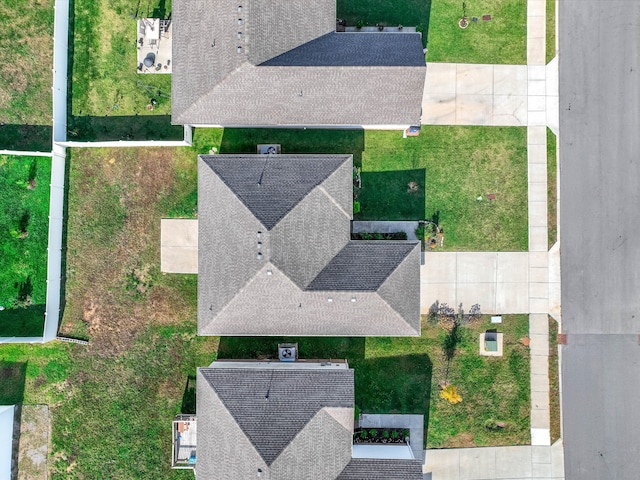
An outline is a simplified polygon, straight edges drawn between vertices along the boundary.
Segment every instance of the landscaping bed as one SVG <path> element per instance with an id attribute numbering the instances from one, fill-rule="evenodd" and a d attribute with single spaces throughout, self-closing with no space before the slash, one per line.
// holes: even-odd
<path id="1" fill-rule="evenodd" d="M 49 188 L 51 173 L 51 159 L 47 157 L 17 157 L 0 155 L 0 223 L 3 227 L 0 231 L 0 304 L 3 308 L 0 312 L 0 336 L 42 336 L 46 296 L 49 199 Z"/>
<path id="2" fill-rule="evenodd" d="M 24 0 L 14 0 L 0 3 L 0 23 L 2 27 L 2 35 L 0 41 L 0 116 L 0 148 L 24 150 L 51 150 L 52 101 L 53 33 L 54 13 L 54 0 L 42 0 L 34 3 Z M 27 137 L 18 134 L 29 128 Z"/>
<path id="3" fill-rule="evenodd" d="M 351 240 L 407 240 L 407 233 L 405 232 L 376 233 L 363 232 L 356 233 L 351 233 Z"/>
<path id="4" fill-rule="evenodd" d="M 353 444 L 406 444 L 409 440 L 410 431 L 408 429 L 390 428 L 355 428 L 353 436 Z"/>
<path id="5" fill-rule="evenodd" d="M 527 2 L 522 0 L 482 0 L 466 1 L 466 11 L 467 27 L 461 28 L 458 23 L 463 16 L 463 2 L 456 0 L 438 0 L 432 2 L 426 58 L 428 62 L 469 63 L 484 64 L 526 64 L 527 52 L 526 40 L 527 16 Z"/>
<path id="6" fill-rule="evenodd" d="M 68 139 L 91 141 L 100 140 L 183 139 L 183 130 L 181 126 L 173 126 L 170 121 L 171 105 L 171 74 L 138 74 L 136 69 L 137 63 L 136 50 L 137 28 L 136 19 L 143 17 L 169 18 L 172 4 L 163 0 L 116 0 L 108 2 L 95 2 L 91 0 L 72 0 L 71 28 L 73 34 L 69 56 L 71 76 L 69 95 L 70 106 L 68 132 Z M 156 101 L 152 110 L 148 109 L 152 99 Z"/>
<path id="7" fill-rule="evenodd" d="M 354 216 L 354 220 L 428 220 L 438 225 L 444 234 L 443 250 L 490 251 L 526 251 L 528 246 L 527 183 L 527 166 L 526 127 L 461 127 L 423 126 L 420 136 L 403 139 L 398 131 L 362 131 L 271 129 L 197 129 L 194 136 L 194 148 L 200 153 L 208 153 L 214 146 L 220 153 L 255 153 L 257 144 L 272 143 L 282 144 L 282 153 L 352 153 L 355 165 L 361 168 L 362 187 L 359 193 L 360 212 Z"/>

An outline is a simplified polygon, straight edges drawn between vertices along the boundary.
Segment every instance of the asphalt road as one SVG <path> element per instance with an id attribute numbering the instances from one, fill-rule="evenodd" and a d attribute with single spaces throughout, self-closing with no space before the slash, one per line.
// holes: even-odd
<path id="1" fill-rule="evenodd" d="M 562 285 L 562 329 L 568 336 L 568 345 L 562 347 L 563 434 L 565 446 L 565 471 L 567 479 L 640 479 L 640 247 L 640 0 L 558 0 L 560 92 L 560 222 Z"/>

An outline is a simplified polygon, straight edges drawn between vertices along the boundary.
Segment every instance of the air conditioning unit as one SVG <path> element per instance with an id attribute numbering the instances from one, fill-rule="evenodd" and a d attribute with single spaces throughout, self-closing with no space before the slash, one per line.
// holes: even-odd
<path id="1" fill-rule="evenodd" d="M 295 362 L 298 357 L 298 343 L 285 343 L 278 345 L 278 354 L 280 362 Z"/>

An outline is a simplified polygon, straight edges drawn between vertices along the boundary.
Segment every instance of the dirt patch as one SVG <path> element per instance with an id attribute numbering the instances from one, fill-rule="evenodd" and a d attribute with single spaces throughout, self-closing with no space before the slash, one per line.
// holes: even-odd
<path id="1" fill-rule="evenodd" d="M 443 446 L 445 448 L 467 448 L 476 446 L 475 440 L 473 434 L 468 432 L 463 432 L 451 437 L 447 440 Z"/>
<path id="2" fill-rule="evenodd" d="M 178 290 L 165 284 L 160 273 L 160 221 L 167 198 L 172 195 L 176 180 L 176 149 L 109 149 L 76 151 L 73 158 L 70 191 L 68 245 L 68 299 L 61 330 L 63 334 L 78 331 L 77 323 L 82 322 L 90 340 L 89 351 L 102 355 L 117 355 L 126 349 L 142 329 L 150 323 L 170 324 L 184 321 L 185 317 L 194 314 L 193 309 Z M 121 210 L 121 218 L 115 221 L 107 212 Z M 105 185 L 111 186 L 106 194 Z"/>
<path id="3" fill-rule="evenodd" d="M 48 462 L 50 429 L 49 408 L 45 405 L 24 405 L 20 407 L 19 420 L 14 423 L 14 445 L 18 448 L 17 476 L 11 477 L 20 480 L 46 480 L 48 476 Z"/>

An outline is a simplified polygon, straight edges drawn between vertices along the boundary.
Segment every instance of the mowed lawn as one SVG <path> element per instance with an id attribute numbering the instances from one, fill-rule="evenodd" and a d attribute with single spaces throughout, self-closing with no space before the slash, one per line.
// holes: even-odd
<path id="1" fill-rule="evenodd" d="M 527 444 L 530 440 L 529 423 L 530 402 L 529 385 L 529 351 L 519 340 L 527 335 L 529 318 L 525 315 L 503 316 L 504 323 L 499 330 L 504 333 L 504 357 L 483 357 L 479 355 L 479 334 L 492 326 L 489 319 L 485 317 L 478 323 L 461 328 L 453 357 L 448 364 L 443 352 L 448 332 L 423 318 L 422 336 L 418 338 L 363 338 L 221 337 L 217 357 L 228 359 L 258 359 L 277 358 L 277 346 L 279 342 L 295 342 L 299 344 L 300 359 L 346 359 L 355 374 L 355 403 L 363 413 L 394 413 L 423 414 L 425 420 L 426 446 L 430 448 Z M 461 403 L 453 405 L 441 398 L 439 384 L 444 380 L 456 386 L 463 399 Z"/>
<path id="2" fill-rule="evenodd" d="M 445 230 L 444 249 L 456 250 L 495 251 L 524 251 L 528 249 L 526 129 L 517 127 L 447 127 L 423 126 L 420 136 L 403 139 L 400 131 L 345 131 L 253 129 L 197 130 L 194 137 L 194 147 L 201 153 L 208 153 L 213 146 L 222 153 L 255 153 L 258 143 L 280 143 L 283 153 L 349 153 L 354 155 L 354 164 L 362 168 L 362 189 L 358 198 L 362 209 L 355 220 L 410 220 L 433 219 Z"/>
<path id="3" fill-rule="evenodd" d="M 49 188 L 51 173 L 51 159 L 47 157 L 17 157 L 0 155 L 0 305 L 4 307 L 0 312 L 0 336 L 42 336 L 46 295 L 49 200 Z"/>
<path id="4" fill-rule="evenodd" d="M 182 139 L 182 128 L 170 125 L 171 97 L 171 74 L 137 74 L 137 27 L 136 18 L 145 17 L 168 18 L 171 12 L 171 1 L 157 0 L 118 0 L 108 1 L 74 0 L 72 16 L 72 50 L 70 54 L 72 77 L 69 94 L 71 106 L 68 136 L 70 140 L 93 140 Z M 158 102 L 152 111 L 147 109 L 152 98 Z"/>
<path id="5" fill-rule="evenodd" d="M 0 4 L 0 66 L 0 148 L 24 150 L 50 150 L 52 117 L 52 92 L 53 44 L 54 0 L 3 0 Z"/>
<path id="6" fill-rule="evenodd" d="M 461 29 L 458 24 L 463 15 L 462 0 L 433 0 L 430 17 L 426 58 L 428 62 L 470 63 L 483 64 L 526 64 L 526 19 L 527 2 L 523 0 L 466 0 L 466 14 L 469 24 L 467 28 Z M 491 20 L 483 20 L 482 17 L 487 15 L 491 16 Z M 479 18 L 477 22 L 472 21 L 473 17 Z"/>

